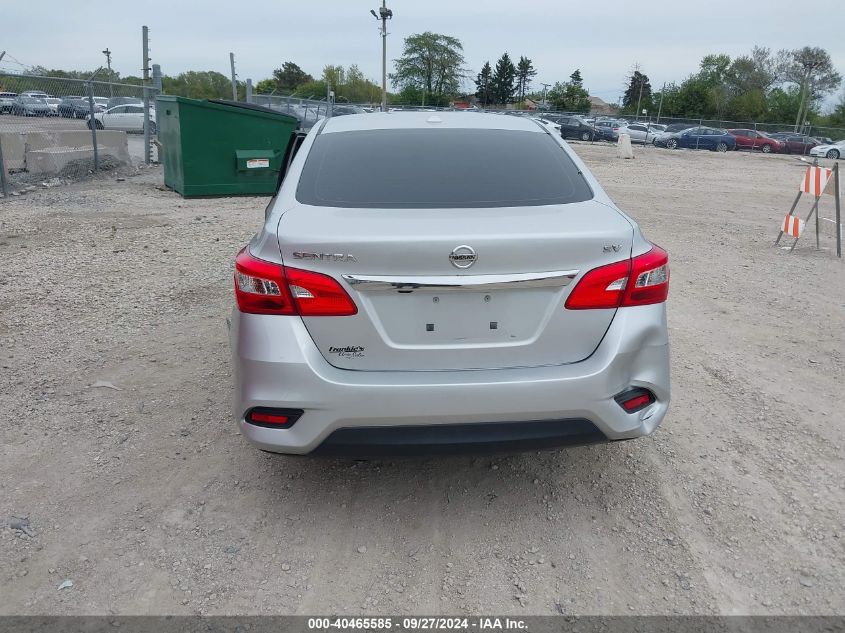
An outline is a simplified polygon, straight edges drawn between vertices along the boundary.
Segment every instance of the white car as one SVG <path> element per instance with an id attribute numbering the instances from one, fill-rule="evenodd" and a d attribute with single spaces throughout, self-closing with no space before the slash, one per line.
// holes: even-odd
<path id="1" fill-rule="evenodd" d="M 809 155 L 815 157 L 825 157 L 831 159 L 838 159 L 845 156 L 845 140 L 841 140 L 833 144 L 828 144 L 815 146 L 810 150 Z"/>
<path id="2" fill-rule="evenodd" d="M 140 105 L 125 104 L 113 107 L 103 112 L 95 113 L 94 118 L 97 129 L 110 129 L 137 132 L 143 132 L 144 128 L 144 107 Z M 156 131 L 156 125 L 155 108 L 150 108 L 150 131 L 153 135 Z M 89 116 L 88 127 L 90 128 L 92 124 Z"/>
<path id="3" fill-rule="evenodd" d="M 62 101 L 62 99 L 53 97 L 49 97 L 44 99 L 44 100 L 50 108 L 52 116 L 58 116 L 58 112 L 57 107 Z"/>
<path id="4" fill-rule="evenodd" d="M 642 144 L 651 143 L 664 132 L 663 130 L 641 123 L 632 123 L 618 129 L 618 134 L 628 134 L 632 143 L 640 143 Z"/>

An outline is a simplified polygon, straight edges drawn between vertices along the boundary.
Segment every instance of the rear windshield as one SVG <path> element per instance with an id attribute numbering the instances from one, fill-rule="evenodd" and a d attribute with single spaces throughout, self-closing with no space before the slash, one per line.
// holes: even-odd
<path id="1" fill-rule="evenodd" d="M 473 129 L 394 129 L 328 133 L 317 137 L 307 158 L 296 192 L 298 202 L 310 205 L 351 208 L 444 208 L 530 206 L 571 203 L 592 199 L 592 192 L 577 167 L 562 148 L 546 133 L 505 130 Z"/>

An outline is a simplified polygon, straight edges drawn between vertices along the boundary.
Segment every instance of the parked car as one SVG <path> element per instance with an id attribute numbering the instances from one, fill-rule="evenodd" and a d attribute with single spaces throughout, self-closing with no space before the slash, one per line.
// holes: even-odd
<path id="1" fill-rule="evenodd" d="M 757 131 L 750 129 L 728 129 L 727 132 L 734 136 L 736 140 L 737 149 L 743 149 L 758 150 L 764 153 L 779 152 L 783 150 L 783 145 L 779 140 L 772 137 L 763 132 Z"/>
<path id="2" fill-rule="evenodd" d="M 835 144 L 835 142 L 832 138 L 828 137 L 814 136 L 815 137 L 811 137 L 821 145 L 828 145 Z"/>
<path id="3" fill-rule="evenodd" d="M 94 96 L 93 99 L 94 103 L 98 106 L 104 111 L 109 108 L 109 98 L 104 97 L 100 97 Z"/>
<path id="4" fill-rule="evenodd" d="M 653 131 L 662 133 L 666 131 L 667 125 L 656 123 L 647 123 L 648 128 Z"/>
<path id="5" fill-rule="evenodd" d="M 684 123 L 674 123 L 666 125 L 664 132 L 668 133 L 672 133 L 679 132 L 696 127 L 698 127 L 694 124 Z"/>
<path id="6" fill-rule="evenodd" d="M 341 116 L 353 114 L 361 114 L 367 112 L 361 107 L 356 105 L 344 104 L 334 104 L 332 107 L 332 116 Z"/>
<path id="7" fill-rule="evenodd" d="M 610 119 L 601 119 L 596 121 L 592 124 L 597 128 L 602 128 L 609 129 L 616 133 L 617 137 L 619 129 L 625 125 L 618 120 Z"/>
<path id="8" fill-rule="evenodd" d="M 120 105 L 143 105 L 143 100 L 139 98 L 135 97 L 112 97 L 108 99 L 106 110 Z"/>
<path id="9" fill-rule="evenodd" d="M 31 97 L 38 99 L 45 99 L 50 96 L 46 92 L 40 91 L 25 91 L 21 93 L 20 92 L 20 96 L 24 96 Z"/>
<path id="10" fill-rule="evenodd" d="M 664 132 L 655 128 L 651 128 L 648 124 L 642 123 L 632 123 L 618 129 L 618 134 L 628 134 L 632 143 L 651 143 Z"/>
<path id="11" fill-rule="evenodd" d="M 583 141 L 600 140 L 614 140 L 612 130 L 602 130 L 585 122 L 580 116 L 572 116 L 550 117 L 544 117 L 554 122 L 561 126 L 561 136 L 564 138 L 572 138 L 579 139 Z"/>
<path id="12" fill-rule="evenodd" d="M 129 104 L 116 106 L 105 111 L 94 114 L 93 123 L 97 129 L 111 129 L 138 132 L 144 132 L 144 108 L 140 105 Z M 150 134 L 156 134 L 156 126 L 155 109 L 150 107 Z M 92 119 L 88 116 L 87 125 L 90 129 L 92 125 Z"/>
<path id="13" fill-rule="evenodd" d="M 267 209 L 264 227 L 235 258 L 235 303 L 230 326 L 237 425 L 248 440 L 263 450 L 286 453 L 339 453 L 371 455 L 473 448 L 514 450 L 641 437 L 653 432 L 667 412 L 670 395 L 666 302 L 669 281 L 668 254 L 645 239 L 635 221 L 620 211 L 568 145 L 530 119 L 489 114 L 397 112 L 336 117 L 312 128 L 282 176 L 279 190 Z"/>
<path id="14" fill-rule="evenodd" d="M 799 134 L 786 132 L 769 134 L 771 137 L 781 142 L 783 153 L 795 153 L 805 155 L 809 153 L 811 149 L 818 145 L 818 141 L 811 137 Z"/>
<path id="15" fill-rule="evenodd" d="M 90 114 L 90 108 L 88 98 L 65 98 L 57 105 L 57 112 L 59 116 L 66 118 L 87 118 Z M 101 111 L 95 103 L 95 112 Z"/>
<path id="16" fill-rule="evenodd" d="M 18 96 L 17 93 L 11 92 L 0 92 L 0 114 L 10 112 L 13 103 L 16 97 Z"/>
<path id="17" fill-rule="evenodd" d="M 736 149 L 736 138 L 732 135 L 723 130 L 703 126 L 688 129 L 681 132 L 665 133 L 654 140 L 652 144 L 673 149 L 680 148 L 703 149 L 722 152 Z"/>
<path id="18" fill-rule="evenodd" d="M 13 102 L 10 110 L 11 114 L 19 116 L 52 116 L 52 111 L 49 105 L 42 99 L 29 96 L 19 95 Z"/>
<path id="19" fill-rule="evenodd" d="M 830 159 L 837 159 L 845 157 L 845 140 L 841 140 L 835 143 L 824 145 L 820 145 L 813 147 L 810 151 L 810 156 L 817 157 L 824 157 Z"/>
<path id="20" fill-rule="evenodd" d="M 58 112 L 57 109 L 59 104 L 61 103 L 62 99 L 54 97 L 49 97 L 44 100 L 46 104 L 50 107 L 52 116 L 58 116 Z"/>

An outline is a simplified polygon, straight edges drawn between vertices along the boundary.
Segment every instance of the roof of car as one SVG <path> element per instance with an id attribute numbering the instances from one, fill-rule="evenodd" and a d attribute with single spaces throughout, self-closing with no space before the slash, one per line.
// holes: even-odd
<path id="1" fill-rule="evenodd" d="M 547 131 L 538 123 L 528 118 L 487 113 L 465 112 L 407 112 L 369 113 L 349 115 L 330 118 L 323 127 L 322 133 L 388 129 L 418 129 L 422 128 L 441 129 L 445 128 L 456 129 L 489 129 L 522 131 L 543 133 Z"/>

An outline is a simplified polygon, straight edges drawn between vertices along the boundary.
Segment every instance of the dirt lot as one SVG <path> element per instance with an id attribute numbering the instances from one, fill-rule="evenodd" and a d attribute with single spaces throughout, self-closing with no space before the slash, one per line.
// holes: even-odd
<path id="1" fill-rule="evenodd" d="M 0 203 L 0 433 L 4 447 L 0 474 L 0 614 L 165 613 L 341 613 L 833 614 L 845 612 L 843 361 L 845 350 L 845 265 L 831 253 L 833 224 L 823 220 L 823 251 L 804 239 L 792 255 L 772 246 L 779 220 L 790 206 L 801 170 L 795 157 L 637 149 L 635 161 L 621 161 L 611 146 L 576 146 L 619 205 L 638 219 L 649 237 L 670 250 L 673 276 L 669 302 L 674 404 L 654 437 L 633 442 L 522 455 L 357 462 L 271 456 L 247 446 L 230 418 L 231 373 L 225 320 L 231 304 L 231 261 L 262 220 L 266 198 L 185 201 L 161 188 L 158 168 L 117 183 L 113 177 L 38 192 Z M 822 217 L 832 218 L 831 200 L 825 198 Z"/>

